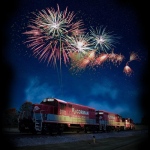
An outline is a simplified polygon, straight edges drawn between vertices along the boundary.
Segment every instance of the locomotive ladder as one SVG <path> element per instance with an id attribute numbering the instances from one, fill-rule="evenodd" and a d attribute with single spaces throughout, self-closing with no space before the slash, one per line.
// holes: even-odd
<path id="1" fill-rule="evenodd" d="M 42 131 L 42 127 L 43 121 L 42 111 L 43 111 L 45 110 L 41 110 L 40 113 L 40 119 L 39 116 L 37 120 L 37 116 L 35 112 L 34 111 L 35 124 L 35 130 L 38 131 Z"/>

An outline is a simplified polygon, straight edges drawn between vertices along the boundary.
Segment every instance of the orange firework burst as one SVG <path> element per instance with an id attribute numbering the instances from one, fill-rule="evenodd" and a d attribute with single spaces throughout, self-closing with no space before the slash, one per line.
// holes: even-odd
<path id="1" fill-rule="evenodd" d="M 112 51 L 109 55 L 109 60 L 114 63 L 116 59 L 116 55 L 113 50 Z"/>
<path id="2" fill-rule="evenodd" d="M 87 52 L 87 54 L 88 56 L 87 55 L 88 59 L 93 60 L 95 57 L 95 50 Z"/>
<path id="3" fill-rule="evenodd" d="M 82 59 L 78 65 L 79 68 L 81 69 L 85 69 L 90 62 L 91 61 L 87 58 L 84 58 L 83 61 Z"/>
<path id="4" fill-rule="evenodd" d="M 103 53 L 99 55 L 96 59 L 94 63 L 94 65 L 100 65 L 106 61 L 108 57 L 108 54 Z"/>
<path id="5" fill-rule="evenodd" d="M 134 52 L 131 52 L 130 54 L 130 58 L 129 62 L 133 61 L 134 60 L 138 60 L 139 58 L 138 54 Z"/>
<path id="6" fill-rule="evenodd" d="M 86 54 L 82 54 L 79 52 L 70 52 L 69 54 L 71 61 L 71 66 L 70 70 L 71 70 L 77 73 L 77 72 L 82 71 L 88 66 L 92 66 L 92 62 L 94 61 L 95 57 L 95 50 L 91 51 L 88 51 L 84 53 Z"/>
<path id="7" fill-rule="evenodd" d="M 137 53 L 133 52 L 132 53 L 131 51 L 129 60 L 126 64 L 126 66 L 125 66 L 123 71 L 125 74 L 130 76 L 133 72 L 133 71 L 129 66 L 129 62 L 133 61 L 134 60 L 139 60 L 139 57 Z"/>
<path id="8" fill-rule="evenodd" d="M 133 73 L 133 71 L 126 63 L 126 65 L 123 70 L 124 73 L 129 76 Z"/>
<path id="9" fill-rule="evenodd" d="M 113 64 L 117 65 L 118 62 L 119 66 L 121 62 L 122 62 L 124 58 L 124 56 L 120 54 L 115 54 L 113 49 L 112 51 L 109 55 L 108 53 L 109 62 L 110 60 Z"/>
<path id="10" fill-rule="evenodd" d="M 124 57 L 124 56 L 120 54 L 118 55 L 117 53 L 116 58 L 116 62 L 119 62 L 119 64 L 123 61 Z"/>

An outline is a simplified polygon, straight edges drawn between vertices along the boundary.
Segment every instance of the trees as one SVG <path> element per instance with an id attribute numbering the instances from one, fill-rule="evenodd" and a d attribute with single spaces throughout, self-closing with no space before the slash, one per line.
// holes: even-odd
<path id="1" fill-rule="evenodd" d="M 2 117 L 3 122 L 2 125 L 3 123 L 3 128 L 9 128 L 18 127 L 18 117 L 20 116 L 22 111 L 23 111 L 27 112 L 24 114 L 24 117 L 26 117 L 30 114 L 31 116 L 31 112 L 32 102 L 27 101 L 25 102 L 20 106 L 19 111 L 15 108 L 10 108 L 4 111 Z"/>
<path id="2" fill-rule="evenodd" d="M 3 111 L 3 117 L 2 115 L 3 119 L 3 127 L 7 128 L 16 127 L 17 127 L 18 121 L 17 122 L 18 114 L 18 110 L 17 112 L 16 108 L 9 108 L 11 109 L 7 109 L 4 113 Z"/>
<path id="3" fill-rule="evenodd" d="M 22 104 L 19 110 L 19 114 L 21 118 L 22 112 L 26 112 L 23 114 L 23 117 L 28 118 L 26 117 L 31 116 L 32 111 L 31 113 L 32 106 L 32 102 L 26 101 L 26 102 Z"/>

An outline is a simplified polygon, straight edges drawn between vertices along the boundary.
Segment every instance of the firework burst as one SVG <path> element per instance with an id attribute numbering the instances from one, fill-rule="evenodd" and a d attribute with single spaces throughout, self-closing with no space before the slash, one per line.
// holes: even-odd
<path id="1" fill-rule="evenodd" d="M 26 34 L 28 37 L 26 42 L 28 47 L 32 49 L 33 51 L 34 56 L 38 57 L 41 61 L 43 60 L 48 62 L 48 65 L 51 61 L 55 66 L 57 60 L 59 60 L 63 59 L 65 64 L 69 61 L 68 52 L 66 48 L 65 47 L 69 44 L 66 39 L 68 36 L 77 35 L 83 33 L 84 33 L 83 23 L 82 20 L 76 21 L 74 21 L 75 16 L 74 12 L 68 12 L 67 6 L 64 11 L 60 11 L 59 6 L 58 4 L 57 7 L 57 11 L 53 8 L 47 8 L 46 10 L 42 10 L 37 13 L 33 13 L 34 15 L 34 19 L 31 19 L 28 26 L 29 30 L 25 32 L 22 34 Z"/>
<path id="2" fill-rule="evenodd" d="M 134 60 L 139 60 L 139 57 L 137 53 L 133 52 L 130 53 L 130 58 L 128 62 L 130 62 Z"/>
<path id="3" fill-rule="evenodd" d="M 104 29 L 103 26 L 98 27 L 100 28 L 97 27 L 95 30 L 92 26 L 90 30 L 90 36 L 91 42 L 93 45 L 95 50 L 96 48 L 97 50 L 98 51 L 96 52 L 101 53 L 101 51 L 107 53 L 107 51 L 108 51 L 113 48 L 115 43 L 117 43 L 117 39 L 120 37 L 118 37 L 113 34 L 111 33 L 113 32 L 106 32 L 106 26 Z"/>
<path id="4" fill-rule="evenodd" d="M 129 61 L 128 60 L 126 64 L 126 65 L 123 70 L 124 73 L 129 76 L 133 73 L 133 71 L 129 65 L 129 63 L 130 62 L 134 60 L 139 60 L 139 57 L 137 53 L 133 52 L 131 52 L 130 55 Z"/>
<path id="5" fill-rule="evenodd" d="M 34 17 L 29 20 L 28 30 L 22 33 L 27 36 L 27 40 L 24 43 L 33 51 L 33 55 L 41 61 L 47 61 L 47 64 L 51 63 L 57 67 L 57 62 L 59 61 L 61 69 L 61 65 L 62 61 L 65 64 L 69 63 L 71 66 L 70 70 L 76 70 L 78 71 L 83 70 L 88 67 L 92 67 L 96 66 L 101 65 L 108 60 L 115 64 L 119 64 L 124 60 L 124 56 L 120 54 L 115 54 L 114 51 L 108 53 L 109 50 L 113 49 L 114 44 L 118 43 L 117 39 L 121 38 L 112 33 L 114 32 L 107 32 L 105 27 L 101 26 L 94 29 L 92 26 L 89 33 L 85 33 L 85 28 L 83 28 L 84 25 L 82 20 L 76 20 L 76 15 L 73 11 L 69 12 L 67 6 L 64 11 L 60 11 L 59 5 L 57 3 L 57 9 L 52 8 L 48 8 L 44 10 L 42 10 L 37 13 L 33 13 Z M 125 68 L 124 66 L 124 71 L 127 75 L 131 75 L 133 71 L 129 66 L 129 62 L 140 59 L 137 54 L 131 51 L 129 61 L 127 61 Z"/>
<path id="6" fill-rule="evenodd" d="M 102 53 L 98 55 L 95 60 L 93 64 L 94 65 L 98 66 L 96 65 L 102 65 L 108 58 L 108 54 L 104 53 Z"/>
<path id="7" fill-rule="evenodd" d="M 119 66 L 124 59 L 124 56 L 123 55 L 114 53 L 114 50 L 112 50 L 112 52 L 108 54 L 108 60 L 112 62 L 112 63 L 116 65 L 119 64 Z"/>
<path id="8" fill-rule="evenodd" d="M 77 52 L 81 55 L 83 56 L 87 54 L 86 53 L 93 50 L 92 43 L 91 45 L 89 35 L 88 33 L 86 34 L 81 34 L 76 36 L 72 36 L 68 38 L 69 46 L 68 44 L 67 50 Z"/>
<path id="9" fill-rule="evenodd" d="M 88 34 L 83 34 L 76 36 L 69 37 L 68 40 L 69 44 L 67 48 L 70 52 L 71 64 L 71 68 L 69 69 L 74 70 L 75 70 L 75 67 L 79 72 L 79 70 L 84 69 L 87 67 L 95 56 L 95 50 L 94 52 L 93 47 L 90 42 L 89 34 L 87 33 Z"/>
<path id="10" fill-rule="evenodd" d="M 127 63 L 123 70 L 124 73 L 129 76 L 133 73 L 133 71 L 129 66 Z"/>
<path id="11" fill-rule="evenodd" d="M 93 63 L 95 59 L 95 52 L 94 50 L 92 51 L 85 52 L 87 53 L 83 55 L 79 55 L 81 54 L 77 52 L 70 53 L 70 57 L 72 61 L 71 62 L 71 66 L 70 70 L 71 70 L 76 73 L 80 72 L 84 70 L 89 66 L 89 67 L 93 67 Z"/>

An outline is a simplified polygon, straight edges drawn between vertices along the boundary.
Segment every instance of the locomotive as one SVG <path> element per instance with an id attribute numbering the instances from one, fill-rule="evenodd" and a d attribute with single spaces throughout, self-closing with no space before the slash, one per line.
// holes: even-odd
<path id="1" fill-rule="evenodd" d="M 94 108 L 82 105 L 69 102 L 55 98 L 44 98 L 40 104 L 32 104 L 27 111 L 23 109 L 20 113 L 19 117 L 18 118 L 18 127 L 20 132 L 38 134 L 36 133 L 47 134 L 51 134 L 56 133 L 60 135 L 61 134 L 65 131 L 75 131 L 77 132 L 84 131 L 85 133 L 90 132 L 99 132 L 101 131 L 106 132 L 114 130 L 116 131 L 123 130 L 130 130 L 134 129 L 134 124 L 132 119 L 128 118 L 122 118 L 120 115 L 102 110 L 97 110 Z"/>

